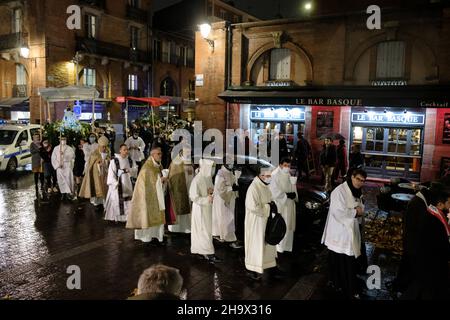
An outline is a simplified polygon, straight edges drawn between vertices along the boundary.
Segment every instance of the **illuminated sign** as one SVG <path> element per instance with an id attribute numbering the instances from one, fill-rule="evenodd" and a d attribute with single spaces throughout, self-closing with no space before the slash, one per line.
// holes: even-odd
<path id="1" fill-rule="evenodd" d="M 394 112 L 378 113 L 370 111 L 366 113 L 363 112 L 359 113 L 352 113 L 352 122 L 361 123 L 369 123 L 386 124 L 409 125 L 424 125 L 425 121 L 425 115 L 421 114 L 406 112 L 408 113 L 392 113 Z"/>
<path id="2" fill-rule="evenodd" d="M 297 100 L 296 98 L 296 103 L 302 105 L 325 106 L 363 106 L 363 104 L 362 99 L 352 98 L 298 98 Z"/>
<path id="3" fill-rule="evenodd" d="M 295 107 L 293 108 L 286 107 L 280 108 L 267 108 L 259 107 L 251 110 L 250 118 L 253 120 L 273 120 L 278 121 L 276 120 L 287 121 L 285 120 L 294 121 L 305 121 L 305 112 L 304 108 Z"/>

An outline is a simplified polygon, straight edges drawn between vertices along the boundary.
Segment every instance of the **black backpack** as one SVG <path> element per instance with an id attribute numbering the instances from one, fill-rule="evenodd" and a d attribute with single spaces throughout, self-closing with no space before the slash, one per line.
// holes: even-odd
<path id="1" fill-rule="evenodd" d="M 275 213 L 274 216 L 271 212 L 270 214 L 267 223 L 265 233 L 265 242 L 270 245 L 275 245 L 279 244 L 284 237 L 286 233 L 287 228 L 284 219 L 280 213 Z"/>

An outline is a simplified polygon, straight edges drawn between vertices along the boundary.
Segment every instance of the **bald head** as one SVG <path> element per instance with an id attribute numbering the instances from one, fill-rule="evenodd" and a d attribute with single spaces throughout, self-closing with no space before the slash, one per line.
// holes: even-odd
<path id="1" fill-rule="evenodd" d="M 162 158 L 162 151 L 160 147 L 155 147 L 151 150 L 150 154 L 153 159 L 158 162 L 161 162 Z"/>

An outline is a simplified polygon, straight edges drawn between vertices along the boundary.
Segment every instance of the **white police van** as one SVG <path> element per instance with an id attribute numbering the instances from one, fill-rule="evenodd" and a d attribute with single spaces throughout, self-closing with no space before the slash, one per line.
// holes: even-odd
<path id="1" fill-rule="evenodd" d="M 31 163 L 30 145 L 32 141 L 32 138 L 35 133 L 39 133 L 40 125 L 13 123 L 0 123 L 0 171 L 6 171 L 10 173 L 14 172 L 17 167 L 23 167 Z"/>

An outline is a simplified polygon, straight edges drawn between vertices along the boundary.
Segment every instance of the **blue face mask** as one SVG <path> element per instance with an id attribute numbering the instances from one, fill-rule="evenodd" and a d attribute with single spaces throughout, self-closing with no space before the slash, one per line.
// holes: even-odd
<path id="1" fill-rule="evenodd" d="M 95 137 L 90 137 L 89 140 L 91 144 L 95 143 Z"/>

